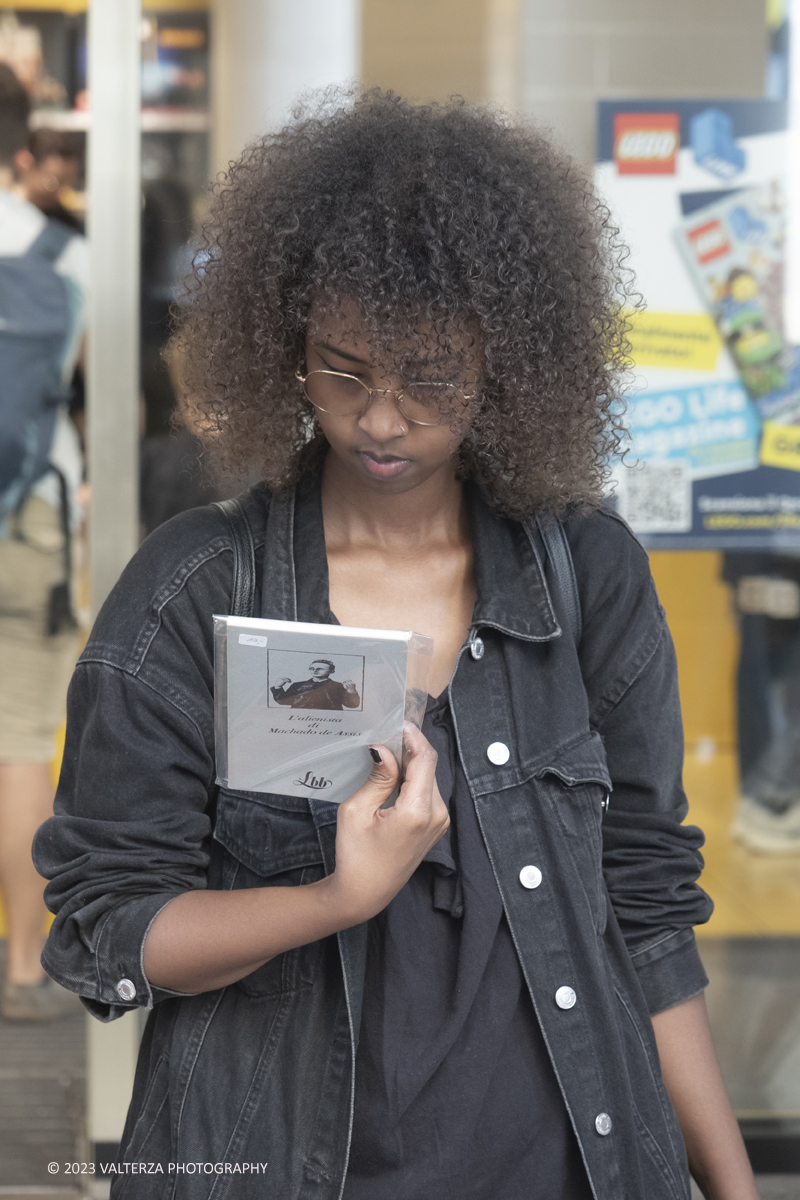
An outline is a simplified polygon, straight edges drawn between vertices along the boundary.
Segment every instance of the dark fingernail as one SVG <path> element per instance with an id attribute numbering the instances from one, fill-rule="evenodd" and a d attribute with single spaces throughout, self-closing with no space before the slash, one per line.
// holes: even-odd
<path id="1" fill-rule="evenodd" d="M 382 759 L 378 751 L 374 747 L 370 747 L 369 750 L 371 756 L 373 760 L 376 764 L 382 763 Z"/>

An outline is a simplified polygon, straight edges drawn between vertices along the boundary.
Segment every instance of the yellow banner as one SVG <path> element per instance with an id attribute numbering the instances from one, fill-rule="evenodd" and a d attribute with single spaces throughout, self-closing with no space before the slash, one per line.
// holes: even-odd
<path id="1" fill-rule="evenodd" d="M 764 422 L 760 459 L 763 464 L 792 470 L 800 471 L 800 425 L 783 425 L 771 422 Z"/>
<path id="2" fill-rule="evenodd" d="M 648 311 L 630 314 L 631 328 L 628 335 L 631 345 L 631 354 L 636 366 L 652 366 L 711 371 L 715 369 L 722 342 L 712 318 L 705 314 L 692 314 Z"/>

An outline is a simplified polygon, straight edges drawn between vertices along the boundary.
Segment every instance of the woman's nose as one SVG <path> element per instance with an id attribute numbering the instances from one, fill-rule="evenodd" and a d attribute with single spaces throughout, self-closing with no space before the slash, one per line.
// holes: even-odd
<path id="1" fill-rule="evenodd" d="M 371 402 L 358 421 L 359 427 L 376 441 L 388 441 L 403 436 L 408 432 L 407 423 L 400 410 L 398 400 L 399 390 L 387 390 L 373 393 Z"/>

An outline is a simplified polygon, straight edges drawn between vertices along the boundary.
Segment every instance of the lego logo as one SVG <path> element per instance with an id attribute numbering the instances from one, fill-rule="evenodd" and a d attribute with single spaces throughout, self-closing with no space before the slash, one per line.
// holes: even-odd
<path id="1" fill-rule="evenodd" d="M 730 242 L 724 229 L 719 219 L 706 223 L 689 232 L 688 238 L 699 263 L 704 264 L 730 252 L 731 248 Z"/>
<path id="2" fill-rule="evenodd" d="M 618 173 L 622 175 L 675 174 L 678 153 L 681 143 L 679 114 L 667 112 L 639 112 L 619 111 L 614 114 L 613 125 L 613 144 Z"/>
<path id="3" fill-rule="evenodd" d="M 622 134 L 617 144 L 617 160 L 664 161 L 671 159 L 678 150 L 678 137 L 674 130 L 639 129 L 626 131 Z"/>

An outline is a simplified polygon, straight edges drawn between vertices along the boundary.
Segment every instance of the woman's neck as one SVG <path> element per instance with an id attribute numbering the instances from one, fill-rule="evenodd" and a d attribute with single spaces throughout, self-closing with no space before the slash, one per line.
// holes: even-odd
<path id="1" fill-rule="evenodd" d="M 381 495 L 348 472 L 330 452 L 325 462 L 322 475 L 322 503 L 327 545 L 370 545 L 411 549 L 415 546 L 457 544 L 469 540 L 469 529 L 463 485 L 456 477 L 456 465 L 452 464 L 437 472 L 417 487 L 405 493 Z"/>
<path id="2" fill-rule="evenodd" d="M 448 684 L 470 626 L 475 602 L 475 585 L 470 527 L 464 487 L 456 477 L 455 466 L 449 463 L 406 493 L 382 494 L 368 484 L 361 487 L 330 453 L 322 475 L 322 499 L 331 610 L 342 625 L 369 628 L 416 630 L 433 638 L 434 646 L 427 688 L 437 696 Z"/>

